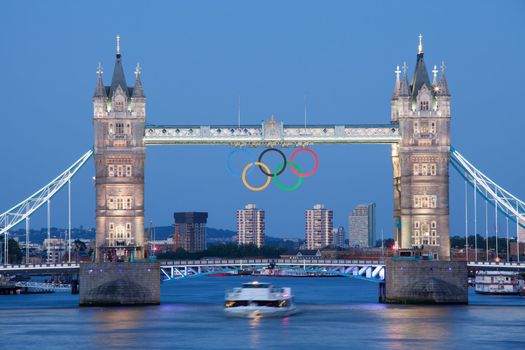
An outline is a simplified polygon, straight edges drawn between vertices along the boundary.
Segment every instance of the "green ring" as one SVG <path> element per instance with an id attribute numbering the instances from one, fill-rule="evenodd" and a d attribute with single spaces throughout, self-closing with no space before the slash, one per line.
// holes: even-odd
<path id="1" fill-rule="evenodd" d="M 283 190 L 288 191 L 292 191 L 298 188 L 302 184 L 303 178 L 304 177 L 298 177 L 298 182 L 294 185 L 290 187 L 287 187 L 279 183 L 277 173 L 281 170 L 284 165 L 284 163 L 282 163 L 278 165 L 274 171 L 274 175 L 275 175 L 273 178 L 277 187 Z M 295 168 L 301 173 L 302 173 L 302 171 L 299 166 L 292 162 L 288 161 L 287 163 L 291 166 Z"/>

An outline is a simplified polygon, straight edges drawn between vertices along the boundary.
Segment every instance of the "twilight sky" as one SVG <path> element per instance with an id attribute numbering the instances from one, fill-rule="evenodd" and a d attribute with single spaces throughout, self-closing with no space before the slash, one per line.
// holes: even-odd
<path id="1" fill-rule="evenodd" d="M 481 170 L 520 198 L 525 198 L 523 154 L 525 70 L 525 1 L 406 1 L 402 2 L 382 1 L 102 1 L 86 1 L 7 1 L 0 12 L 0 85 L 2 129 L 0 170 L 0 212 L 8 209 L 54 178 L 93 145 L 92 102 L 98 61 L 103 63 L 105 84 L 109 85 L 114 64 L 115 35 L 120 32 L 122 54 L 128 84 L 134 83 L 134 66 L 140 61 L 147 102 L 147 122 L 154 124 L 235 124 L 237 120 L 237 99 L 241 97 L 241 123 L 257 124 L 274 114 L 277 120 L 293 124 L 304 123 L 304 100 L 307 96 L 307 123 L 388 123 L 395 66 L 406 61 L 411 75 L 414 66 L 419 32 L 423 34 L 426 67 L 446 61 L 448 84 L 452 94 L 452 144 Z M 347 214 L 359 203 L 376 201 L 378 214 L 377 228 L 392 237 L 392 174 L 389 145 L 340 145 L 313 147 L 320 157 L 319 171 L 294 192 L 284 192 L 273 185 L 257 194 L 246 189 L 240 179 L 228 175 L 225 164 L 228 146 L 157 146 L 148 148 L 146 172 L 146 220 L 158 225 L 172 224 L 174 211 L 209 211 L 209 227 L 235 229 L 235 210 L 251 202 L 266 210 L 268 235 L 304 237 L 304 210 L 319 202 L 334 210 L 334 225 L 348 226 Z M 94 166 L 92 160 L 73 180 L 73 225 L 94 226 Z M 451 168 L 451 234 L 464 234 L 464 183 Z M 53 202 L 53 225 L 67 225 L 66 194 L 63 190 Z M 33 228 L 45 226 L 45 209 L 32 219 Z M 312 163 L 306 155 L 297 160 L 308 170 Z M 294 176 L 284 176 L 283 183 L 294 184 Z"/>

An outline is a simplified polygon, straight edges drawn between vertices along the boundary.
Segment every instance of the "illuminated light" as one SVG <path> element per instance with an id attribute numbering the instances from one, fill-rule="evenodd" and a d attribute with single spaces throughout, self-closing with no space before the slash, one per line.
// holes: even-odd
<path id="1" fill-rule="evenodd" d="M 100 272 L 103 272 L 103 269 L 100 269 Z"/>
<path id="2" fill-rule="evenodd" d="M 93 271 L 93 269 L 89 269 L 88 272 L 89 273 L 91 274 Z"/>

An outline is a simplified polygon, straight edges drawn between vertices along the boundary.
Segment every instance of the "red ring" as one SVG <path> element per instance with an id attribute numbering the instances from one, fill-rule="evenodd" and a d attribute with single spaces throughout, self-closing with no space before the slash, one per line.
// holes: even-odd
<path id="1" fill-rule="evenodd" d="M 313 169 L 309 172 L 308 173 L 302 174 L 297 171 L 293 165 L 291 168 L 293 172 L 293 173 L 300 177 L 307 177 L 312 175 L 317 171 L 319 163 L 318 157 L 316 153 L 312 150 L 308 148 L 302 148 L 295 150 L 292 154 L 289 160 L 289 162 L 293 162 L 294 156 L 300 152 L 304 151 L 308 152 L 312 154 L 315 160 L 315 165 Z"/>

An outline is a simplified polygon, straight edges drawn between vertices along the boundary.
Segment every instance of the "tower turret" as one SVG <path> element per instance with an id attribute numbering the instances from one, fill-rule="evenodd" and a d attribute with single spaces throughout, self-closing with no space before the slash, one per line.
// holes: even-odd
<path id="1" fill-rule="evenodd" d="M 398 98 L 401 103 L 396 105 L 398 118 L 399 130 L 402 138 L 400 143 L 392 146 L 392 155 L 394 171 L 394 224 L 396 245 L 401 248 L 421 248 L 424 253 L 443 260 L 448 260 L 450 255 L 449 225 L 448 163 L 450 155 L 450 114 L 448 89 L 443 73 L 441 81 L 437 84 L 437 69 L 433 69 L 434 81 L 431 85 L 423 56 L 422 35 L 419 35 L 418 51 L 412 84 L 409 92 L 405 68 Z"/>
<path id="2" fill-rule="evenodd" d="M 145 98 L 139 68 L 134 90 L 127 87 L 120 51 L 120 36 L 117 36 L 117 49 L 115 66 L 110 87 L 105 87 L 102 80 L 100 67 L 94 99 L 95 158 L 96 174 L 96 261 L 123 261 L 143 258 L 145 254 L 144 219 L 144 172 L 145 150 L 143 140 L 145 125 Z"/>
<path id="3" fill-rule="evenodd" d="M 107 96 L 106 89 L 104 85 L 102 76 L 103 72 L 101 63 L 99 63 L 97 71 L 97 80 L 96 87 L 93 98 L 94 108 L 94 118 L 101 118 L 107 116 Z"/>

